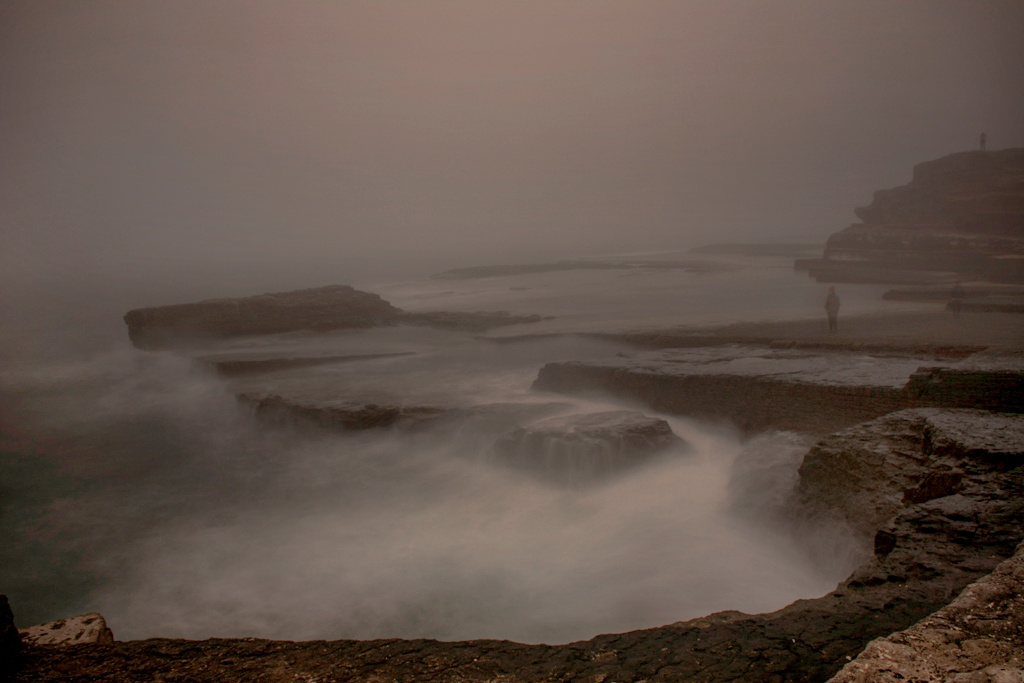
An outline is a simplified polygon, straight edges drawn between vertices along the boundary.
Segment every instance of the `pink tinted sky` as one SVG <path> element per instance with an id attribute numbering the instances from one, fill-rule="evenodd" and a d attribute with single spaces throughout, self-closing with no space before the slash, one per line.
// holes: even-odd
<path id="1" fill-rule="evenodd" d="M 854 220 L 852 207 L 868 202 L 873 190 L 907 182 L 913 163 L 974 147 L 983 129 L 994 148 L 1024 144 L 1024 5 L 1017 1 L 752 0 L 717 2 L 622 0 L 388 0 L 317 1 L 95 0 L 90 2 L 7 0 L 0 9 L 0 220 L 5 279 L 107 273 L 136 277 L 239 272 L 272 268 L 340 282 L 373 268 L 422 262 L 434 267 L 556 258 L 613 250 L 677 248 L 717 241 L 822 240 Z"/>

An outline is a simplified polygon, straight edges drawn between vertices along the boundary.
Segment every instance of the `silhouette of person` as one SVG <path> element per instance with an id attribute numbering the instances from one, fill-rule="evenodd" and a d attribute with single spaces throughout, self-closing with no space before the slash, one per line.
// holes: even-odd
<path id="1" fill-rule="evenodd" d="M 837 333 L 838 325 L 837 319 L 840 305 L 840 301 L 835 291 L 835 286 L 830 286 L 824 306 L 828 317 L 829 332 L 833 334 Z"/>
<path id="2" fill-rule="evenodd" d="M 952 311 L 954 318 L 958 318 L 962 309 L 963 305 L 964 291 L 959 281 L 957 281 L 952 288 L 951 293 L 951 299 L 947 307 Z"/>
<path id="3" fill-rule="evenodd" d="M 979 139 L 980 145 L 980 150 L 985 152 L 987 138 L 986 133 L 982 132 Z"/>

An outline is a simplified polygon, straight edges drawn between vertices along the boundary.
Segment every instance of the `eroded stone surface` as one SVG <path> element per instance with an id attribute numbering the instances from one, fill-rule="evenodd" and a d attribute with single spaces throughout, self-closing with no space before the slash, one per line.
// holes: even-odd
<path id="1" fill-rule="evenodd" d="M 1024 274 L 1024 148 L 993 151 L 963 152 L 915 165 L 911 182 L 903 186 L 875 192 L 871 205 L 854 209 L 861 222 L 829 236 L 823 259 L 808 264 L 812 274 L 824 281 L 912 281 L 906 275 L 922 271 L 946 271 L 950 280 L 957 273 L 992 281 L 1021 282 Z"/>
<path id="2" fill-rule="evenodd" d="M 112 631 L 108 627 L 104 618 L 98 613 L 94 612 L 29 627 L 20 631 L 23 642 L 27 645 L 59 645 L 96 644 L 109 644 L 114 642 Z"/>
<path id="3" fill-rule="evenodd" d="M 640 402 L 658 411 L 711 419 L 728 419 L 748 433 L 773 428 L 822 434 L 905 408 L 923 405 L 968 406 L 1024 411 L 1024 377 L 1017 357 L 989 357 L 939 363 L 933 360 L 924 368 L 920 358 L 912 355 L 881 355 L 851 352 L 826 352 L 737 345 L 702 348 L 675 348 L 624 354 L 602 361 L 549 363 L 540 370 L 534 388 L 565 393 L 603 393 Z"/>
<path id="4" fill-rule="evenodd" d="M 1003 562 L 989 575 L 968 586 L 953 602 L 905 630 L 871 642 L 861 654 L 831 679 L 831 683 L 895 683 L 899 681 L 925 681 L 965 683 L 1007 683 L 1024 681 L 1024 544 L 1012 558 Z"/>
<path id="5" fill-rule="evenodd" d="M 513 430 L 494 443 L 496 452 L 512 464 L 568 481 L 584 481 L 625 469 L 643 462 L 668 449 L 685 445 L 664 419 L 649 417 L 638 411 L 607 411 L 598 413 L 578 414 L 545 419 Z"/>

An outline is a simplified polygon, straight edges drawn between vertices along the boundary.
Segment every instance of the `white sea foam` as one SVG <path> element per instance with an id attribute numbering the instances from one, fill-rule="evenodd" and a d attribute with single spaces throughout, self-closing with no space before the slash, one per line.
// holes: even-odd
<path id="1" fill-rule="evenodd" d="M 666 623 L 725 609 L 759 612 L 829 591 L 842 576 L 842 567 L 821 571 L 770 517 L 792 485 L 801 447 L 791 435 L 764 436 L 752 447 L 726 428 L 667 417 L 691 447 L 584 487 L 567 487 L 505 465 L 491 447 L 509 425 L 481 419 L 408 432 L 385 430 L 348 434 L 290 432 L 264 427 L 237 405 L 232 390 L 269 381 L 260 377 L 232 386 L 173 354 L 136 351 L 120 340 L 112 349 L 7 362 L 0 369 L 0 394 L 19 435 L 18 448 L 55 463 L 82 485 L 48 500 L 50 480 L 25 478 L 18 485 L 38 488 L 27 527 L 5 529 L 9 543 L 45 540 L 54 555 L 73 552 L 75 569 L 96 578 L 91 592 L 67 600 L 66 609 L 101 611 L 118 638 L 252 636 L 298 639 L 395 637 L 488 638 L 560 642 Z M 311 342 L 322 350 L 409 350 L 412 355 L 303 369 L 277 376 L 278 385 L 316 399 L 339 393 L 462 407 L 531 404 L 529 415 L 636 408 L 611 401 L 574 399 L 530 391 L 537 369 L 547 361 L 608 356 L 623 347 L 573 336 L 498 344 L 463 335 L 403 327 L 362 333 L 328 335 Z M 423 286 L 420 310 L 446 307 L 431 282 Z M 16 608 L 26 575 L 3 575 Z M 493 308 L 509 294 L 506 286 L 498 297 L 480 297 L 465 308 Z M 593 319 L 601 307 L 580 295 L 578 309 Z M 642 278 L 630 280 L 634 296 L 643 297 Z M 547 275 L 526 283 L 547 287 Z"/>

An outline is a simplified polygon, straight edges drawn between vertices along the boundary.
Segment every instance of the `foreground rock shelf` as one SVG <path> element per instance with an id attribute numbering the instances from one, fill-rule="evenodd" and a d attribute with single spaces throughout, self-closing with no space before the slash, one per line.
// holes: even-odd
<path id="1" fill-rule="evenodd" d="M 1024 534 L 1024 416 L 968 410 L 915 409 L 895 413 L 830 435 L 815 446 L 804 461 L 800 484 L 788 510 L 798 523 L 834 536 L 842 528 L 866 559 L 847 581 L 822 598 L 798 601 L 775 613 L 756 615 L 728 612 L 657 628 L 595 638 L 565 645 L 530 645 L 488 640 L 448 643 L 426 640 L 284 642 L 249 639 L 192 641 L 163 639 L 65 647 L 28 646 L 18 681 L 256 680 L 271 681 L 319 680 L 446 681 L 822 681 L 835 674 L 873 640 L 901 631 L 949 604 L 967 586 L 992 572 L 1014 553 Z M 960 659 L 959 671 L 969 672 L 993 666 L 992 660 Z M 1001 635 L 1003 646 L 1019 653 L 1020 632 Z"/>

